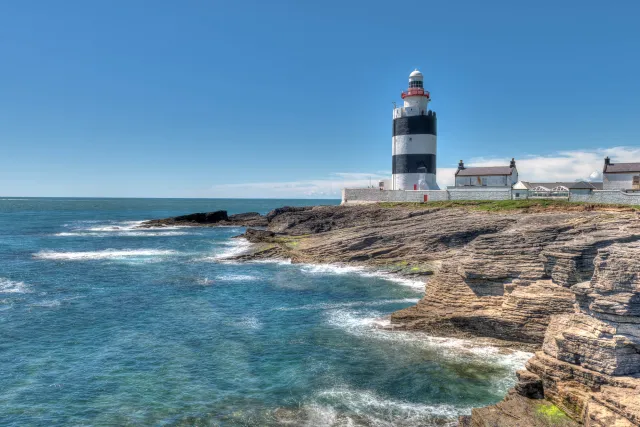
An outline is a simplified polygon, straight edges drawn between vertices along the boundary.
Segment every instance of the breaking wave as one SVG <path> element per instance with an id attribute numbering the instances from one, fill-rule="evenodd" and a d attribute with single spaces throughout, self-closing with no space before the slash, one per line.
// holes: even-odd
<path id="1" fill-rule="evenodd" d="M 196 261 L 204 261 L 223 262 L 228 263 L 233 261 L 232 258 L 246 253 L 249 249 L 252 244 L 244 239 L 232 239 L 222 243 L 222 246 L 226 248 L 212 256 L 208 256 L 200 258 Z"/>
<path id="2" fill-rule="evenodd" d="M 123 259 L 135 257 L 160 257 L 174 255 L 178 252 L 171 250 L 143 249 L 126 249 L 122 250 L 110 249 L 98 251 L 74 252 L 66 252 L 44 251 L 39 252 L 33 255 L 34 258 L 48 260 L 60 260 L 79 261 L 90 260 L 113 259 Z"/>
<path id="3" fill-rule="evenodd" d="M 0 278 L 0 293 L 26 293 L 30 292 L 28 286 L 23 282 L 13 281 L 9 279 L 4 278 Z"/>
<path id="4" fill-rule="evenodd" d="M 283 311 L 313 310 L 328 310 L 344 308 L 380 306 L 391 304 L 415 304 L 420 300 L 417 298 L 405 298 L 401 299 L 393 299 L 374 301 L 361 301 L 338 303 L 327 303 L 311 304 L 294 307 L 283 307 L 277 308 L 274 310 Z"/>
<path id="5" fill-rule="evenodd" d="M 238 281 L 253 281 L 258 280 L 258 277 L 250 275 L 232 274 L 230 275 L 225 275 L 217 276 L 215 280 L 220 281 L 229 281 L 233 282 Z"/>
<path id="6" fill-rule="evenodd" d="M 382 397 L 371 391 L 355 390 L 346 386 L 339 386 L 332 389 L 322 391 L 317 394 L 315 399 L 320 405 L 315 407 L 315 411 L 325 409 L 335 413 L 335 409 L 321 405 L 323 403 L 344 408 L 346 413 L 350 414 L 347 418 L 351 418 L 351 426 L 355 422 L 364 422 L 368 425 L 383 427 L 403 426 L 432 425 L 439 420 L 448 419 L 453 420 L 458 416 L 470 412 L 472 407 L 459 407 L 447 404 L 425 404 L 394 400 Z M 445 425 L 444 421 L 434 425 Z M 337 413 L 333 418 L 338 419 Z"/>
<path id="7" fill-rule="evenodd" d="M 195 234 L 183 231 L 120 231 L 111 233 L 101 232 L 64 232 L 56 233 L 55 236 L 62 237 L 110 237 L 114 236 L 123 237 L 162 237 L 179 236 Z"/>
<path id="8" fill-rule="evenodd" d="M 302 273 L 310 274 L 327 275 L 325 274 L 346 275 L 351 274 L 366 277 L 375 277 L 390 281 L 413 288 L 420 291 L 424 291 L 425 285 L 423 281 L 412 280 L 388 273 L 384 272 L 374 271 L 365 267 L 357 266 L 348 266 L 336 264 L 300 264 Z"/>
<path id="9" fill-rule="evenodd" d="M 481 360 L 486 363 L 502 366 L 513 370 L 522 369 L 526 361 L 533 356 L 530 352 L 506 350 L 491 346 L 481 345 L 471 340 L 452 338 L 435 337 L 416 331 L 404 331 L 392 330 L 389 318 L 383 318 L 381 313 L 369 311 L 360 311 L 345 309 L 336 309 L 326 312 L 327 323 L 344 330 L 353 335 L 371 339 L 400 343 L 404 345 L 418 347 L 441 355 L 449 359 L 469 360 L 470 359 Z"/>

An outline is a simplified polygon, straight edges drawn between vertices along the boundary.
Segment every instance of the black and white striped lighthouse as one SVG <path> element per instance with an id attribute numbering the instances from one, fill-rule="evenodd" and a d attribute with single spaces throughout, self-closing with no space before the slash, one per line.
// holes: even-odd
<path id="1" fill-rule="evenodd" d="M 392 167 L 392 189 L 397 190 L 430 190 L 439 189 L 436 180 L 436 155 L 437 145 L 436 134 L 437 122 L 435 112 L 428 110 L 431 95 L 423 88 L 423 76 L 420 71 L 416 70 L 409 75 L 409 89 L 401 93 L 405 105 L 399 108 L 395 108 L 393 112 Z"/>

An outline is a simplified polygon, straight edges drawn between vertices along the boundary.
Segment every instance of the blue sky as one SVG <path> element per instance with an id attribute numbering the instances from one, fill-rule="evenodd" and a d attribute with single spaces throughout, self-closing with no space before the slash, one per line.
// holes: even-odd
<path id="1" fill-rule="evenodd" d="M 20 1 L 0 3 L 0 195 L 23 196 L 271 197 L 336 197 L 342 185 L 360 185 L 391 173 L 391 109 L 412 70 L 420 67 L 433 100 L 431 106 L 438 114 L 438 172 L 441 185 L 450 182 L 451 171 L 462 157 L 469 164 L 499 163 L 516 156 L 522 179 L 580 179 L 600 168 L 606 153 L 621 161 L 640 160 L 640 24 L 640 4 L 637 0 L 599 1 L 449 1 L 398 2 L 384 1 L 137 1 Z"/>

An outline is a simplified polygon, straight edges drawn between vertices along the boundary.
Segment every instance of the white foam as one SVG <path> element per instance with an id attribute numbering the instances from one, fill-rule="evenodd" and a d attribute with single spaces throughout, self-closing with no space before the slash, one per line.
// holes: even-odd
<path id="1" fill-rule="evenodd" d="M 272 264 L 284 266 L 292 265 L 292 263 L 291 259 L 265 259 L 263 260 L 252 260 L 251 263 L 258 264 Z"/>
<path id="2" fill-rule="evenodd" d="M 283 307 L 277 308 L 274 310 L 283 311 L 315 310 L 328 310 L 344 308 L 380 306 L 390 304 L 415 304 L 420 300 L 417 298 L 405 298 L 401 299 L 395 299 L 371 301 L 359 301 L 339 303 L 327 303 L 311 304 L 294 307 Z"/>
<path id="3" fill-rule="evenodd" d="M 30 304 L 31 306 L 40 307 L 44 307 L 48 308 L 57 307 L 61 305 L 61 301 L 57 300 L 49 300 L 47 301 L 43 301 Z"/>
<path id="4" fill-rule="evenodd" d="M 92 232 L 115 232 L 131 230 L 138 228 L 144 221 L 122 221 L 118 222 L 113 222 L 103 225 L 86 228 L 84 230 Z"/>
<path id="5" fill-rule="evenodd" d="M 212 256 L 202 257 L 196 261 L 228 262 L 233 260 L 230 259 L 245 253 L 250 249 L 251 243 L 244 239 L 231 239 L 233 240 L 221 243 L 228 248 Z"/>
<path id="6" fill-rule="evenodd" d="M 262 324 L 257 317 L 253 316 L 247 316 L 242 318 L 238 321 L 232 321 L 228 323 L 232 325 L 241 329 L 257 330 L 262 328 Z"/>
<path id="7" fill-rule="evenodd" d="M 143 249 L 126 249 L 122 250 L 110 249 L 99 251 L 75 252 L 65 252 L 43 251 L 37 253 L 33 255 L 36 259 L 57 260 L 82 261 L 86 260 L 115 259 L 122 259 L 136 257 L 159 257 L 173 255 L 178 252 L 171 250 Z"/>
<path id="8" fill-rule="evenodd" d="M 327 311 L 325 315 L 329 324 L 345 330 L 351 334 L 369 339 L 396 342 L 403 345 L 412 346 L 438 353 L 450 359 L 478 360 L 495 365 L 502 366 L 514 371 L 523 368 L 525 363 L 533 354 L 521 351 L 513 351 L 485 345 L 481 345 L 471 340 L 452 338 L 433 337 L 421 332 L 411 331 L 395 331 L 388 328 L 392 325 L 388 318 L 382 318 L 382 314 L 370 311 L 358 311 L 342 308 Z"/>
<path id="9" fill-rule="evenodd" d="M 456 406 L 448 404 L 432 404 L 416 403 L 385 398 L 367 390 L 356 390 L 344 385 L 340 385 L 334 388 L 321 391 L 314 396 L 313 403 L 304 408 L 309 420 L 324 419 L 330 422 L 329 424 L 317 424 L 330 426 L 343 425 L 357 425 L 353 418 L 363 421 L 366 420 L 366 425 L 384 427 L 430 425 L 437 419 L 449 419 L 453 422 L 461 415 L 470 413 L 472 406 Z M 348 416 L 341 416 L 336 413 L 334 406 L 345 408 Z"/>
<path id="10" fill-rule="evenodd" d="M 233 274 L 229 274 L 231 275 L 224 275 L 218 276 L 217 275 L 216 280 L 221 281 L 229 281 L 233 282 L 238 281 L 253 281 L 258 280 L 258 277 L 249 275 Z"/>
<path id="11" fill-rule="evenodd" d="M 0 293 L 29 293 L 30 291 L 27 285 L 23 282 L 14 281 L 4 278 L 0 278 Z"/>
<path id="12" fill-rule="evenodd" d="M 317 274 L 321 275 L 330 274 L 342 275 L 349 274 L 356 274 L 365 277 L 374 277 L 379 278 L 413 288 L 422 292 L 424 292 L 425 286 L 424 282 L 408 279 L 395 275 L 386 272 L 374 271 L 368 268 L 360 266 L 348 266 L 340 264 L 299 264 L 303 273 L 310 274 Z"/>
<path id="13" fill-rule="evenodd" d="M 115 236 L 120 237 L 162 237 L 179 236 L 195 234 L 183 231 L 118 231 L 109 233 L 101 232 L 64 232 L 56 233 L 55 236 L 60 237 L 111 237 Z"/>
<path id="14" fill-rule="evenodd" d="M 209 286 L 213 284 L 214 282 L 214 281 L 206 277 L 202 278 L 200 278 L 195 281 L 200 285 L 205 286 Z"/>

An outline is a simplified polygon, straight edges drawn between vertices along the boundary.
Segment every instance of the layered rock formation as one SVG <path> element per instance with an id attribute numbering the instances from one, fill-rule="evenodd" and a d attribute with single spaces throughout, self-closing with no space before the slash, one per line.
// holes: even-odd
<path id="1" fill-rule="evenodd" d="M 496 407 L 510 405 L 510 399 L 520 399 L 522 405 L 536 405 L 522 398 L 545 398 L 561 408 L 572 418 L 587 426 L 600 427 L 623 427 L 640 425 L 640 243 L 617 243 L 599 250 L 593 262 L 595 269 L 591 280 L 571 285 L 571 290 L 576 296 L 576 311 L 552 317 L 546 333 L 542 349 L 527 364 L 527 371 L 519 372 L 519 383 L 514 391 L 523 397 L 515 397 L 513 391 L 509 398 L 494 407 L 475 410 L 472 416 L 460 424 L 474 426 L 497 425 L 509 425 L 510 420 L 503 418 L 496 423 Z"/>
<path id="2" fill-rule="evenodd" d="M 427 282 L 425 295 L 417 305 L 392 314 L 392 323 L 398 328 L 423 330 L 433 335 L 498 339 L 511 345 L 538 350 L 525 371 L 518 372 L 519 384 L 504 401 L 493 407 L 474 410 L 472 417 L 465 418 L 462 425 L 485 426 L 518 426 L 573 425 L 577 422 L 599 427 L 640 425 L 640 317 L 640 215 L 632 209 L 597 211 L 588 207 L 530 212 L 520 210 L 492 213 L 465 208 L 425 208 L 418 205 L 389 207 L 365 205 L 278 209 L 258 219 L 266 224 L 266 230 L 247 230 L 245 237 L 255 243 L 253 252 L 238 257 L 244 259 L 284 257 L 296 262 L 343 263 L 362 265 L 423 279 Z"/>
<path id="3" fill-rule="evenodd" d="M 250 241 L 259 243 L 254 252 L 240 258 L 247 259 L 282 257 L 290 258 L 295 262 L 356 263 L 428 280 L 425 295 L 417 305 L 393 314 L 392 319 L 396 327 L 423 330 L 435 335 L 467 337 L 487 337 L 540 347 L 551 315 L 573 312 L 575 297 L 569 286 L 591 277 L 597 249 L 618 242 L 640 240 L 640 222 L 636 212 L 585 211 L 525 213 L 521 212 L 489 213 L 465 209 L 418 209 L 404 206 L 389 208 L 369 205 L 279 209 L 267 215 L 269 234 L 247 233 Z"/>

